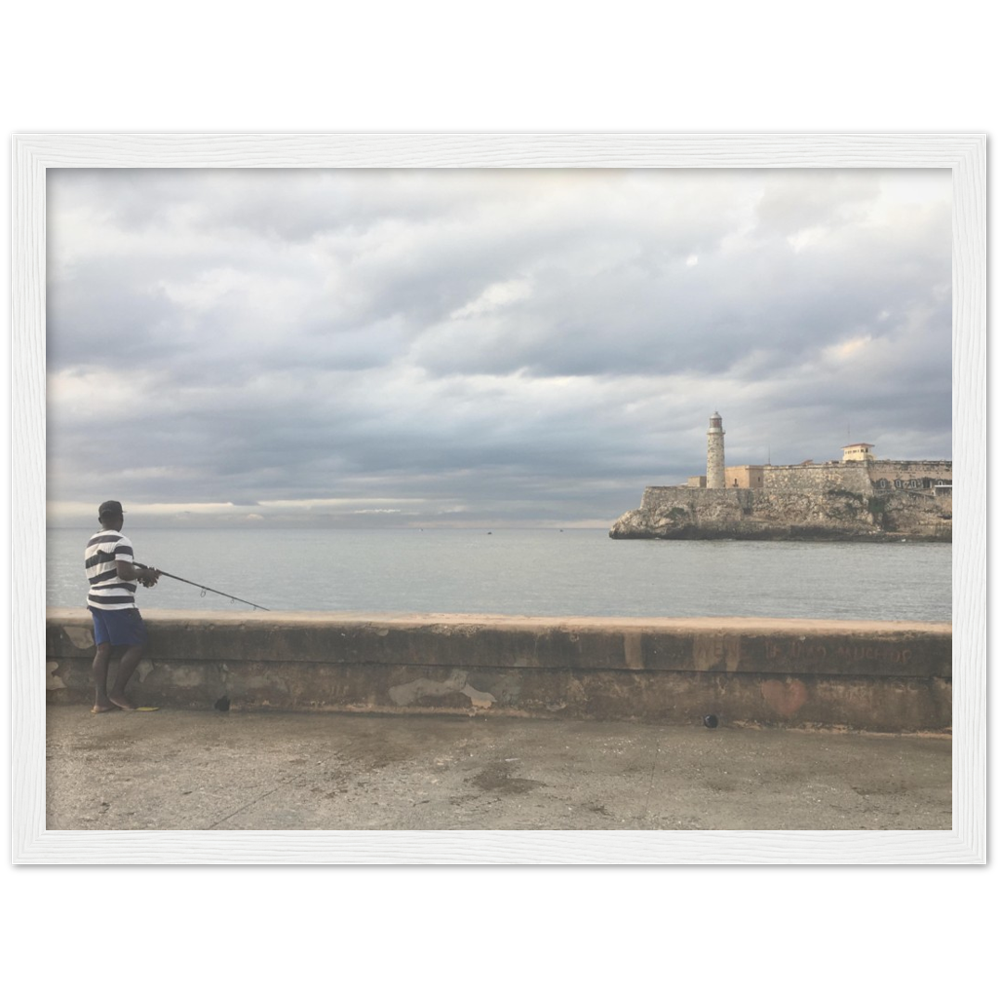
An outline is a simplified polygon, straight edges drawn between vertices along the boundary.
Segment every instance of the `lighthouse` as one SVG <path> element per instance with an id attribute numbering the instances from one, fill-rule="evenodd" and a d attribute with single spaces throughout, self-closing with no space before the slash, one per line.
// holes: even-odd
<path id="1" fill-rule="evenodd" d="M 716 411 L 710 418 L 709 422 L 707 452 L 707 465 L 706 488 L 725 488 L 724 431 L 722 427 L 722 418 Z"/>

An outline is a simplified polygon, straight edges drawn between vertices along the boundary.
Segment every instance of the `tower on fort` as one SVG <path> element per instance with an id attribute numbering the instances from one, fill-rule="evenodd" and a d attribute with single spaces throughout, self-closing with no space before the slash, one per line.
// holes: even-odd
<path id="1" fill-rule="evenodd" d="M 722 425 L 722 417 L 716 412 L 710 417 L 708 434 L 707 455 L 706 488 L 725 488 L 724 432 Z"/>

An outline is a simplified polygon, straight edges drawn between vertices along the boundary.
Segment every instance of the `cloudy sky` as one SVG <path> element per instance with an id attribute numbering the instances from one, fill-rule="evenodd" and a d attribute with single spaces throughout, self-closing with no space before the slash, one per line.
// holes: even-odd
<path id="1" fill-rule="evenodd" d="M 724 416 L 727 464 L 835 460 L 846 443 L 869 441 L 880 458 L 951 458 L 951 197 L 948 171 L 168 170 L 50 170 L 48 174 L 48 492 L 51 523 L 91 525 L 99 501 L 117 497 L 142 524 L 318 524 L 334 526 L 605 526 L 639 502 L 644 486 L 676 484 L 704 471 L 707 419 L 715 409 Z"/>

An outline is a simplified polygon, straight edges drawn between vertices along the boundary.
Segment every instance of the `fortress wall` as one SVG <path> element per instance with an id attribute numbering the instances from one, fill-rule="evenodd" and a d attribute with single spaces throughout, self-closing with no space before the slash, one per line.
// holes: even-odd
<path id="1" fill-rule="evenodd" d="M 772 490 L 806 492 L 821 492 L 833 489 L 838 489 L 861 494 L 866 494 L 872 491 L 871 478 L 865 463 L 852 464 L 800 466 L 765 466 L 763 470 L 764 489 Z"/>
<path id="2" fill-rule="evenodd" d="M 869 474 L 872 481 L 886 479 L 891 482 L 897 479 L 905 480 L 921 478 L 941 479 L 952 483 L 952 461 L 877 461 L 869 464 Z"/>
<path id="3" fill-rule="evenodd" d="M 872 492 L 874 482 L 882 478 L 889 481 L 930 478 L 952 482 L 952 463 L 943 461 L 920 461 L 908 462 L 885 461 L 869 463 L 855 463 L 803 466 L 730 467 L 726 470 L 726 482 L 738 481 L 738 487 L 727 486 L 730 493 L 760 485 L 754 489 L 755 497 L 763 492 L 794 492 L 804 494 L 819 494 L 832 490 L 841 490 L 867 496 Z M 668 502 L 679 505 L 690 501 L 692 492 L 704 492 L 704 477 L 691 477 L 686 487 L 648 487 L 644 492 L 641 506 L 647 508 L 662 506 Z"/>
<path id="4" fill-rule="evenodd" d="M 640 507 L 647 509 L 654 509 L 675 506 L 686 506 L 696 498 L 704 495 L 706 491 L 704 488 L 651 486 L 644 489 Z M 713 493 L 725 493 L 725 491 L 712 490 Z"/>
<path id="5" fill-rule="evenodd" d="M 128 689 L 137 704 L 211 709 L 226 698 L 230 710 L 321 710 L 351 712 L 509 715 L 522 717 L 637 720 L 666 723 L 698 723 L 705 714 L 716 714 L 723 724 L 839 725 L 886 731 L 942 729 L 951 725 L 951 628 L 950 624 L 713 618 L 688 619 L 548 618 L 460 615 L 389 615 L 362 617 L 344 614 L 147 611 L 150 645 Z M 75 609 L 48 609 L 46 688 L 50 702 L 86 706 L 92 699 L 90 667 L 94 652 L 89 614 Z"/>

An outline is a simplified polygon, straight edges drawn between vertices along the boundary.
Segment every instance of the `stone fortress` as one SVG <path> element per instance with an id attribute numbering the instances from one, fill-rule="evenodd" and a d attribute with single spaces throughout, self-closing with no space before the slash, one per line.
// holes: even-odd
<path id="1" fill-rule="evenodd" d="M 646 487 L 640 507 L 621 516 L 610 529 L 611 538 L 804 540 L 865 541 L 920 540 L 951 541 L 952 490 L 952 462 L 943 460 L 908 461 L 877 459 L 872 444 L 862 442 L 844 446 L 841 459 L 819 463 L 809 460 L 797 465 L 725 465 L 724 432 L 721 417 L 716 411 L 709 419 L 706 475 L 690 477 L 684 485 Z"/>

